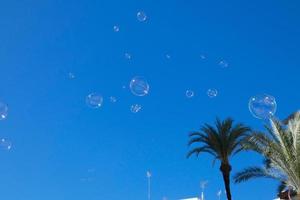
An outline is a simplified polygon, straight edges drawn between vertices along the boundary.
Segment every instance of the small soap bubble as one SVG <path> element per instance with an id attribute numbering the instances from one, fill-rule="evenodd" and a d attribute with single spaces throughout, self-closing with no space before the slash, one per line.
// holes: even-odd
<path id="1" fill-rule="evenodd" d="M 145 12 L 144 11 L 140 11 L 137 13 L 137 17 L 138 21 L 143 22 L 147 20 L 147 16 Z"/>
<path id="2" fill-rule="evenodd" d="M 132 59 L 132 55 L 129 53 L 125 53 L 124 55 L 127 60 L 131 60 Z"/>
<path id="3" fill-rule="evenodd" d="M 194 91 L 190 90 L 187 90 L 186 92 L 186 96 L 187 98 L 191 98 L 194 97 Z"/>
<path id="4" fill-rule="evenodd" d="M 69 72 L 68 75 L 69 79 L 75 79 L 75 74 L 73 72 Z"/>
<path id="5" fill-rule="evenodd" d="M 119 32 L 120 30 L 119 26 L 115 25 L 113 27 L 114 32 Z"/>
<path id="6" fill-rule="evenodd" d="M 86 102 L 89 107 L 94 108 L 100 108 L 102 106 L 103 102 L 103 98 L 100 94 L 96 93 L 93 93 L 89 94 L 86 98 Z"/>
<path id="7" fill-rule="evenodd" d="M 1 138 L 0 141 L 0 149 L 8 151 L 11 150 L 12 146 L 12 143 L 8 140 L 4 138 Z"/>
<path id="8" fill-rule="evenodd" d="M 109 96 L 111 97 L 109 98 L 111 103 L 116 103 L 117 102 L 117 98 L 113 96 Z"/>
<path id="9" fill-rule="evenodd" d="M 210 89 L 208 89 L 207 93 L 208 97 L 213 98 L 217 96 L 218 95 L 218 91 L 216 89 L 212 88 Z"/>
<path id="10" fill-rule="evenodd" d="M 5 120 L 7 118 L 8 114 L 8 107 L 5 103 L 1 102 L 0 103 L 0 120 Z"/>
<path id="11" fill-rule="evenodd" d="M 222 68 L 227 68 L 229 65 L 227 61 L 226 60 L 222 60 L 219 62 L 219 66 Z"/>
<path id="12" fill-rule="evenodd" d="M 136 113 L 140 112 L 140 111 L 142 108 L 142 106 L 138 104 L 135 104 L 131 105 L 130 109 L 132 113 Z"/>
<path id="13" fill-rule="evenodd" d="M 169 59 L 167 60 L 171 59 L 171 55 L 170 54 L 167 54 L 165 55 L 166 59 Z"/>

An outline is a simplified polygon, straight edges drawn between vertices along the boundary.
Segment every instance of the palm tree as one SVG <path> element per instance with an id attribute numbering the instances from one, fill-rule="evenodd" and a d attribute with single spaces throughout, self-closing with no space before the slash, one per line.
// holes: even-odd
<path id="1" fill-rule="evenodd" d="M 246 137 L 250 131 L 250 128 L 240 123 L 234 125 L 234 121 L 230 118 L 226 118 L 223 122 L 216 118 L 215 127 L 208 124 L 204 124 L 200 129 L 200 131 L 193 132 L 189 135 L 190 139 L 188 144 L 191 148 L 187 155 L 188 158 L 194 154 L 198 157 L 200 153 L 207 153 L 211 154 L 214 158 L 214 160 L 218 160 L 221 162 L 220 166 L 220 170 L 223 176 L 227 198 L 229 200 L 231 200 L 230 181 L 230 175 L 232 168 L 230 162 L 230 158 L 234 155 L 242 150 L 241 143 Z M 200 146 L 193 146 L 196 144 L 200 144 Z"/>
<path id="2" fill-rule="evenodd" d="M 282 123 L 275 119 L 271 119 L 271 127 L 266 127 L 268 133 L 256 132 L 251 135 L 242 146 L 243 146 L 245 150 L 252 150 L 264 156 L 268 160 L 268 164 L 261 167 L 249 167 L 240 172 L 235 175 L 234 179 L 236 183 L 244 182 L 250 179 L 262 177 L 275 179 L 281 182 L 282 188 L 286 187 L 293 191 L 298 195 L 297 199 L 300 199 L 300 112 L 297 112 Z"/>

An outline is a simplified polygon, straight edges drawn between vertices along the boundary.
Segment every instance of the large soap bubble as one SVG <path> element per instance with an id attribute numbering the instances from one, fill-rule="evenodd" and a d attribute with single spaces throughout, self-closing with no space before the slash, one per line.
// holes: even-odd
<path id="1" fill-rule="evenodd" d="M 89 94 L 86 98 L 86 102 L 89 107 L 94 108 L 100 108 L 102 106 L 103 102 L 103 98 L 100 94 L 96 93 L 93 93 Z"/>
<path id="2" fill-rule="evenodd" d="M 270 95 L 266 94 L 259 94 L 261 95 L 257 95 L 250 98 L 249 103 L 249 109 L 253 116 L 259 119 L 268 119 L 272 117 L 275 114 L 277 107 L 276 101 L 274 97 Z"/>
<path id="3" fill-rule="evenodd" d="M 8 114 L 8 107 L 5 103 L 1 102 L 0 103 L 0 120 L 3 120 L 7 118 Z"/>
<path id="4" fill-rule="evenodd" d="M 150 87 L 149 86 L 148 82 L 143 77 L 137 76 L 138 77 L 134 77 L 130 82 L 130 89 L 133 94 L 137 96 L 144 96 L 148 94 L 149 92 Z"/>

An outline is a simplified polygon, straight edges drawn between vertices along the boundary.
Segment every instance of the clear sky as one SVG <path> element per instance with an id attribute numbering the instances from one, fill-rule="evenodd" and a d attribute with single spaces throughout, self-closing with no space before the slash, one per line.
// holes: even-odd
<path id="1" fill-rule="evenodd" d="M 200 181 L 209 180 L 206 190 L 207 200 L 217 199 L 216 193 L 223 185 L 218 162 L 212 167 L 212 158 L 205 154 L 197 159 L 186 159 L 188 133 L 199 128 L 205 122 L 212 123 L 217 115 L 221 118 L 230 116 L 257 129 L 262 129 L 263 122 L 251 116 L 247 106 L 250 97 L 263 92 L 275 96 L 278 105 L 277 116 L 283 118 L 299 108 L 300 2 L 295 0 L 286 1 L 276 0 L 229 1 L 211 0 L 128 0 L 66 0 L 62 1 L 11 0 L 0 3 L 0 101 L 9 104 L 8 119 L 0 121 L 0 136 L 11 139 L 13 146 L 12 151 L 0 151 L 0 185 L 1 199 L 10 200 L 92 200 L 117 199 L 140 200 L 147 199 L 147 187 L 146 170 L 152 170 L 152 200 L 158 200 L 165 196 L 170 200 L 196 196 L 200 191 Z M 275 197 L 277 182 L 263 179 L 232 186 L 234 200 L 266 200 Z M 128 89 L 129 80 L 136 75 L 145 76 L 151 88 L 148 96 L 142 97 L 133 96 Z M 233 173 L 249 165 L 261 164 L 261 157 L 252 153 L 243 153 L 232 159 Z M 101 93 L 105 101 L 100 109 L 91 109 L 86 105 L 85 98 L 91 92 Z M 145 22 L 139 22 L 135 16 L 141 9 L 149 16 Z M 219 95 L 215 98 L 207 98 L 206 91 L 210 88 L 216 88 Z M 142 104 L 142 110 L 135 114 L 130 112 L 130 104 Z M 188 88 L 195 92 L 194 98 L 189 99 L 184 95 Z M 223 59 L 230 64 L 225 70 L 217 64 Z M 115 96 L 118 101 L 110 104 L 109 96 Z M 133 55 L 131 60 L 124 59 L 125 52 Z M 119 32 L 112 31 L 115 24 L 121 28 Z M 75 75 L 74 80 L 68 77 L 69 71 Z M 171 59 L 166 59 L 165 54 L 170 54 Z M 201 55 L 205 55 L 206 59 L 201 59 Z"/>

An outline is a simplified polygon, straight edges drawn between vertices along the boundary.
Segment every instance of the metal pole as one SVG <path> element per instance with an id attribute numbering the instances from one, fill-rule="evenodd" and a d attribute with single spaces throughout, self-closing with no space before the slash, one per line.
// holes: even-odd
<path id="1" fill-rule="evenodd" d="M 148 170 L 147 172 L 148 184 L 148 200 L 151 200 L 151 174 Z"/>

